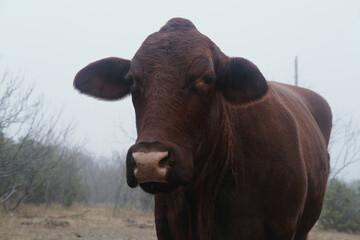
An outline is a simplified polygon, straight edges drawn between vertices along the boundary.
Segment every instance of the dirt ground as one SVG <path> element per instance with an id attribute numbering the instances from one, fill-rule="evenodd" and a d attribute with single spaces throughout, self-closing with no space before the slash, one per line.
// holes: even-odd
<path id="1" fill-rule="evenodd" d="M 122 209 L 114 212 L 112 206 L 100 205 L 90 207 L 78 205 L 67 209 L 59 206 L 52 206 L 47 208 L 44 206 L 34 207 L 36 206 L 24 206 L 15 213 L 7 214 L 2 214 L 0 221 L 0 240 L 57 240 L 62 239 L 71 240 L 75 239 L 94 240 L 148 240 L 157 239 L 154 226 L 153 213 L 149 211 Z"/>
<path id="2" fill-rule="evenodd" d="M 114 211 L 111 205 L 98 205 L 90 207 L 79 205 L 68 208 L 64 208 L 57 205 L 53 205 L 49 207 L 41 206 L 31 206 L 27 205 L 20 208 L 17 212 L 5 214 L 0 211 L 0 240 L 57 240 L 61 239 L 68 240 L 73 240 L 77 239 L 84 240 L 157 240 L 155 231 L 153 213 L 149 211 L 123 209 Z M 311 233 L 310 240 L 360 240 L 360 235 L 321 231 L 315 228 Z"/>

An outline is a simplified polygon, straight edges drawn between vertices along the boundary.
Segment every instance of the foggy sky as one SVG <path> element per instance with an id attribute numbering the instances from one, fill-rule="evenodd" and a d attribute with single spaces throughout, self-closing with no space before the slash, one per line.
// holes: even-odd
<path id="1" fill-rule="evenodd" d="M 294 80 L 294 57 L 299 56 L 299 85 L 309 88 L 321 94 L 330 104 L 335 118 L 352 119 L 360 127 L 360 106 L 358 93 L 360 88 L 360 2 L 356 0 L 332 1 L 327 0 L 315 1 L 195 1 L 84 1 L 63 0 L 59 1 L 50 1 L 0 0 L 0 70 L 7 68 L 13 71 L 21 70 L 26 80 L 35 83 L 37 92 L 42 94 L 48 105 L 63 109 L 64 121 L 77 121 L 76 134 L 79 140 L 86 138 L 85 147 L 95 154 L 109 156 L 114 149 L 124 151 L 134 141 L 127 135 L 134 135 L 134 112 L 129 98 L 118 102 L 102 102 L 79 94 L 72 88 L 72 82 L 76 72 L 89 63 L 104 57 L 114 56 L 131 59 L 145 38 L 150 34 L 160 29 L 171 17 L 182 17 L 190 19 L 200 31 L 212 39 L 226 55 L 247 58 L 256 64 L 268 80 L 293 84 Z M 342 173 L 344 178 L 359 178 L 360 164 Z M 122 132 L 127 128 L 127 133 Z"/>

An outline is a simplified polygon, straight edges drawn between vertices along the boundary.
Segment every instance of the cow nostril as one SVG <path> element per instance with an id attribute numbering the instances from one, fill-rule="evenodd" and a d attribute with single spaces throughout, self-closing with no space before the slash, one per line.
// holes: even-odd
<path id="1" fill-rule="evenodd" d="M 168 156 L 165 157 L 159 161 L 158 166 L 161 167 L 165 167 L 167 163 L 168 165 L 170 157 L 170 152 L 168 155 Z"/>

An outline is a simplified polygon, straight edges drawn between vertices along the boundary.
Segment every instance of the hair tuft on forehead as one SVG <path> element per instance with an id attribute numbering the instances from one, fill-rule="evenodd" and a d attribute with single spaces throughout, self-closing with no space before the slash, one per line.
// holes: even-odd
<path id="1" fill-rule="evenodd" d="M 184 31 L 194 29 L 196 30 L 196 28 L 194 24 L 190 21 L 186 19 L 180 18 L 174 18 L 170 20 L 160 29 L 160 32 L 172 32 L 176 30 L 180 30 Z"/>

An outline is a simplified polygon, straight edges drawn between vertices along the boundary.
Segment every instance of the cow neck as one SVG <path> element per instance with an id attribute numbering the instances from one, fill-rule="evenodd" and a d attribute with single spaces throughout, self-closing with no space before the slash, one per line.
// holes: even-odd
<path id="1" fill-rule="evenodd" d="M 197 162 L 195 164 L 194 183 L 189 187 L 186 195 L 188 203 L 189 219 L 190 223 L 189 226 L 192 226 L 192 236 L 197 236 L 198 234 L 205 235 L 209 234 L 215 230 L 214 221 L 219 194 L 224 191 L 224 184 L 235 183 L 239 181 L 233 177 L 237 169 L 242 166 L 233 166 L 235 162 L 235 155 L 232 148 L 233 142 L 232 123 L 229 117 L 229 111 L 228 104 L 223 102 L 222 98 L 218 97 L 217 105 L 209 116 L 211 120 L 206 128 L 206 132 L 202 135 L 205 137 L 201 140 L 199 149 L 196 155 Z M 239 164 L 238 160 L 235 164 Z"/>

